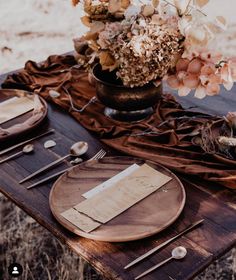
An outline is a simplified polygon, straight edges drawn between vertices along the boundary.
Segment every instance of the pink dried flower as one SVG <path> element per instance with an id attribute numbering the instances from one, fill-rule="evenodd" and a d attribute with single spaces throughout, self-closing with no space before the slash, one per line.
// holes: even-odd
<path id="1" fill-rule="evenodd" d="M 178 89 L 179 96 L 185 96 L 189 94 L 192 89 L 195 89 L 195 97 L 199 98 L 203 98 L 207 95 L 211 95 L 210 96 L 218 94 L 220 90 L 220 85 L 222 81 L 219 71 L 216 67 L 214 63 L 209 63 L 209 60 L 205 61 L 198 57 L 191 60 L 181 58 L 177 63 L 176 68 L 176 74 L 172 75 L 167 78 L 167 82 L 171 88 Z M 225 72 L 225 78 L 228 77 Z"/>

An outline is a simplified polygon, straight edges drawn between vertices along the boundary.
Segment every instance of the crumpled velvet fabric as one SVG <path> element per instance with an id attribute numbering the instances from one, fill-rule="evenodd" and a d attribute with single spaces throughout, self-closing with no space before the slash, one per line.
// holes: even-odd
<path id="1" fill-rule="evenodd" d="M 89 83 L 87 73 L 82 69 L 76 66 L 76 62 L 73 55 L 59 56 L 51 56 L 44 62 L 40 64 L 30 61 L 27 62 L 24 69 L 17 73 L 8 76 L 2 86 L 9 88 L 19 88 L 34 91 L 44 98 L 48 101 L 55 103 L 67 111 L 84 127 L 98 136 L 100 140 L 109 146 L 128 155 L 139 157 L 157 162 L 174 171 L 189 175 L 196 175 L 206 180 L 220 183 L 225 186 L 231 188 L 236 189 L 236 161 L 228 161 L 227 164 L 222 160 L 204 152 L 200 147 L 193 144 L 192 140 L 195 134 L 196 129 L 208 121 L 215 122 L 219 122 L 219 118 L 213 117 L 209 115 L 198 113 L 183 109 L 179 103 L 169 94 L 164 94 L 156 106 L 154 114 L 144 121 L 133 123 L 123 123 L 112 120 L 103 115 L 104 105 L 97 101 L 90 104 L 82 113 L 76 112 L 72 109 L 68 95 L 65 90 L 66 88 L 72 97 L 75 108 L 80 108 L 87 104 L 92 97 L 95 96 L 95 88 Z M 48 91 L 53 89 L 60 93 L 60 97 L 56 98 L 51 98 Z"/>

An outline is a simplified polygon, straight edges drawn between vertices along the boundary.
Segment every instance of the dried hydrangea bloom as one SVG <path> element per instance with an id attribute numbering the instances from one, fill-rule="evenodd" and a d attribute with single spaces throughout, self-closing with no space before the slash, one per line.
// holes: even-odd
<path id="1" fill-rule="evenodd" d="M 101 32 L 100 33 L 97 42 L 101 47 L 103 49 L 107 49 L 112 45 L 110 44 L 114 44 L 114 40 L 123 32 L 123 28 L 121 22 L 111 22 L 113 23 L 106 24 L 105 30 L 104 30 Z"/>
<path id="2" fill-rule="evenodd" d="M 93 62 L 94 62 L 96 58 L 96 54 L 93 49 L 89 46 L 88 42 L 84 37 L 80 37 L 82 38 L 74 39 L 74 47 L 76 51 L 76 53 L 75 58 L 78 63 L 88 70 Z"/>
<path id="3" fill-rule="evenodd" d="M 118 77 L 120 77 L 124 84 L 124 85 L 133 87 L 136 86 L 142 86 L 154 80 L 163 78 L 171 67 L 172 65 L 172 61 L 175 60 L 175 56 L 179 54 L 180 50 L 179 45 L 179 38 L 174 36 L 167 33 L 162 36 L 158 36 L 158 42 L 154 35 L 152 38 L 146 37 L 136 37 L 128 44 L 122 47 L 119 54 L 119 58 L 120 66 L 117 73 Z"/>
<path id="4" fill-rule="evenodd" d="M 97 20 L 95 21 L 100 21 L 107 20 L 109 17 L 108 9 L 108 5 L 106 2 L 102 2 L 98 4 L 94 4 L 90 3 L 84 4 L 84 10 L 87 14 L 90 20 L 90 21 Z"/>
<path id="5" fill-rule="evenodd" d="M 171 67 L 177 56 L 181 54 L 182 50 L 181 45 L 182 36 L 177 30 L 164 23 L 161 25 L 152 22 L 152 18 L 145 17 L 141 15 L 134 20 L 125 20 L 121 23 L 107 24 L 104 31 L 100 33 L 98 42 L 102 48 L 108 49 L 117 61 L 119 66 L 117 70 L 117 75 L 122 81 L 125 86 L 133 87 L 142 86 L 150 82 L 159 78 L 163 78 L 167 72 Z"/>

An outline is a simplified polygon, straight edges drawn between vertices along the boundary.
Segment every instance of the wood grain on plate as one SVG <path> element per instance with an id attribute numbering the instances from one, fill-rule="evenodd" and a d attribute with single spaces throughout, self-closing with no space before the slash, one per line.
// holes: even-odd
<path id="1" fill-rule="evenodd" d="M 20 125 L 15 129 L 10 129 L 10 132 L 6 134 L 2 135 L 0 133 L 0 143 L 8 141 L 9 139 L 13 139 L 14 141 L 14 138 L 28 134 L 31 131 L 37 128 L 45 119 L 47 115 L 48 107 L 46 101 L 42 98 L 40 96 L 40 100 L 44 108 L 44 111 L 41 117 L 31 125 L 24 125 L 23 123 L 27 120 L 32 116 L 32 111 L 30 111 L 24 114 L 6 122 L 2 124 L 1 124 L 0 128 L 4 129 L 8 129 L 11 128 L 17 124 Z M 26 91 L 11 89 L 0 89 L 0 102 L 7 100 L 7 99 L 12 97 L 17 96 L 17 92 L 27 93 Z"/>
<path id="2" fill-rule="evenodd" d="M 165 168 L 157 164 L 140 159 L 128 157 L 109 157 L 98 160 L 86 162 L 75 167 L 71 170 L 60 177 L 56 182 L 51 190 L 49 203 L 53 214 L 58 221 L 69 230 L 81 236 L 95 240 L 111 242 L 122 242 L 141 239 L 155 234 L 163 230 L 175 221 L 182 211 L 185 203 L 185 191 L 182 184 L 174 174 Z M 81 195 L 91 189 L 112 177 L 128 167 L 135 163 L 140 165 L 144 163 L 173 178 L 168 183 L 152 194 L 97 229 L 89 233 L 84 232 L 62 217 L 61 213 L 81 202 L 85 200 Z"/>

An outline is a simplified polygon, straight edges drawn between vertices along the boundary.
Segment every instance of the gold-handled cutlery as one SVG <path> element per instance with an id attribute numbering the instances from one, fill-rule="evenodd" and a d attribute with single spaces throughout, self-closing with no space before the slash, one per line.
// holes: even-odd
<path id="1" fill-rule="evenodd" d="M 149 269 L 145 271 L 141 274 L 136 277 L 135 276 L 135 280 L 137 280 L 145 276 L 158 268 L 171 260 L 175 259 L 178 260 L 182 259 L 186 256 L 187 252 L 186 248 L 181 246 L 174 248 L 171 253 L 171 257 L 170 257 L 154 266 Z"/>
<path id="2" fill-rule="evenodd" d="M 22 150 L 2 160 L 0 160 L 0 164 L 5 162 L 16 157 L 24 154 L 28 154 L 33 152 L 34 150 L 34 145 L 32 144 L 28 144 L 24 146 Z"/>
<path id="3" fill-rule="evenodd" d="M 45 178 L 27 187 L 27 189 L 31 189 L 40 185 L 41 184 L 46 182 L 57 177 L 73 168 L 74 167 L 70 167 L 65 169 L 64 169 L 60 171 Z M 102 149 L 97 153 L 94 156 L 88 160 L 89 161 L 103 158 L 106 154 L 106 152 Z"/>
<path id="4" fill-rule="evenodd" d="M 162 248 L 176 239 L 189 231 L 202 223 L 203 223 L 204 219 L 202 219 L 192 224 L 182 231 L 173 237 L 169 239 L 161 244 L 155 247 L 139 257 L 124 267 L 124 269 L 127 269 L 143 260 L 156 252 Z"/>
<path id="5" fill-rule="evenodd" d="M 70 149 L 70 153 L 62 157 L 39 169 L 23 179 L 19 183 L 21 184 L 38 175 L 56 165 L 60 163 L 69 157 L 75 157 L 80 156 L 86 153 L 88 149 L 88 145 L 87 142 L 80 141 L 73 144 Z"/>
<path id="6" fill-rule="evenodd" d="M 1 151 L 0 152 L 0 156 L 4 155 L 4 154 L 9 152 L 19 147 L 29 143 L 30 142 L 40 138 L 47 135 L 55 132 L 55 129 L 51 129 L 43 133 L 32 138 L 22 142 L 10 147 L 5 149 Z"/>

